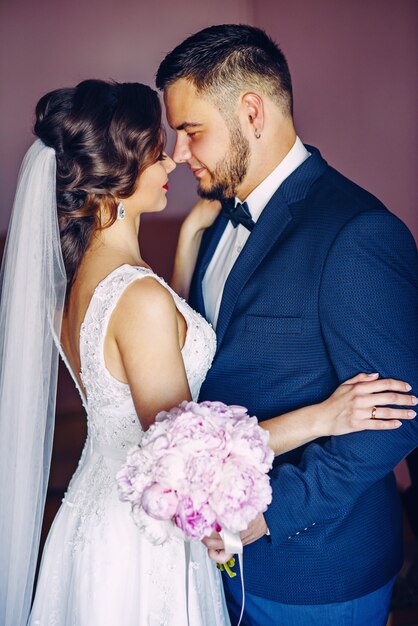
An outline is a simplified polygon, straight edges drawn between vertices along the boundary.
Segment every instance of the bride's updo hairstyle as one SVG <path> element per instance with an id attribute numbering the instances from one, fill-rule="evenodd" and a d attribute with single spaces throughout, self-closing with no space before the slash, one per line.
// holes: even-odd
<path id="1" fill-rule="evenodd" d="M 54 148 L 56 155 L 57 172 L 56 176 L 58 216 L 62 250 L 67 276 L 67 298 L 75 278 L 79 265 L 96 229 L 100 228 L 99 207 L 105 207 L 110 218 L 106 226 L 113 224 L 117 214 L 117 198 L 128 198 L 135 191 L 138 175 L 159 159 L 164 148 L 165 138 L 161 123 L 161 106 L 156 92 L 147 86 L 137 83 L 120 83 L 97 80 L 85 80 L 75 87 L 54 90 L 41 98 L 37 105 L 34 132 L 47 146 Z"/>

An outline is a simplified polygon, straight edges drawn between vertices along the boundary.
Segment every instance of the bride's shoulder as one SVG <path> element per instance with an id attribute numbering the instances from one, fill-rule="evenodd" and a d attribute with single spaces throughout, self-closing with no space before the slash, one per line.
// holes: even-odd
<path id="1" fill-rule="evenodd" d="M 112 323 L 122 327 L 129 326 L 159 326 L 176 319 L 176 306 L 173 297 L 161 279 L 150 270 L 143 268 L 129 268 L 128 272 L 130 279 L 119 298 L 112 315 Z"/>

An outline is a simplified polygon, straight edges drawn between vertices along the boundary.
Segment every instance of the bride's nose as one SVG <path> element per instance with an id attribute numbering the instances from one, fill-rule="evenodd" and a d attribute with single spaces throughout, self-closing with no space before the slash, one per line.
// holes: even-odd
<path id="1" fill-rule="evenodd" d="M 164 166 L 166 170 L 167 174 L 171 172 L 176 168 L 176 164 L 172 158 L 168 155 L 167 154 L 163 162 Z"/>

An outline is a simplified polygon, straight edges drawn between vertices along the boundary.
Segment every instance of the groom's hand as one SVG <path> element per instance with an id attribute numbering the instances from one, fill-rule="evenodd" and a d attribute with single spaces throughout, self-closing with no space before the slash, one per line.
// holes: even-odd
<path id="1" fill-rule="evenodd" d="M 208 554 L 211 559 L 218 563 L 226 564 L 233 555 L 226 553 L 224 549 L 224 544 L 220 534 L 214 531 L 209 537 L 205 537 L 202 541 L 208 549 Z M 268 533 L 268 528 L 264 516 L 261 514 L 251 522 L 248 528 L 240 533 L 242 544 L 247 545 L 259 539 Z"/>
<path id="2" fill-rule="evenodd" d="M 263 514 L 260 514 L 251 522 L 246 530 L 240 533 L 242 543 L 244 546 L 256 541 L 268 533 L 268 528 Z"/>
<path id="3" fill-rule="evenodd" d="M 202 541 L 204 545 L 208 548 L 208 554 L 211 559 L 217 563 L 224 564 L 228 562 L 232 557 L 233 555 L 225 552 L 223 540 L 218 532 L 214 531 L 209 537 L 205 537 Z"/>

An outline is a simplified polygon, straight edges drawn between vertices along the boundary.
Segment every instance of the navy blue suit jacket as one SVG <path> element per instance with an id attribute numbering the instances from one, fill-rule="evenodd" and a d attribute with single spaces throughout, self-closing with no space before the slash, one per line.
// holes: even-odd
<path id="1" fill-rule="evenodd" d="M 361 372 L 379 372 L 382 377 L 393 377 L 410 382 L 418 396 L 418 257 L 415 243 L 406 226 L 371 195 L 329 167 L 316 149 L 308 146 L 311 156 L 282 183 L 265 208 L 226 281 L 217 327 L 217 353 L 201 390 L 200 399 L 220 400 L 226 403 L 245 405 L 260 421 L 326 399 L 343 380 Z M 264 537 L 244 549 L 245 585 L 250 593 L 289 604 L 317 604 L 344 601 L 365 595 L 385 584 L 402 565 L 402 529 L 400 505 L 392 469 L 418 444 L 418 419 L 386 432 L 369 431 L 316 441 L 276 459 L 271 475 L 273 501 L 265 515 L 272 537 Z M 205 315 L 201 280 L 227 223 L 222 215 L 204 235 L 191 288 L 190 304 Z"/>

